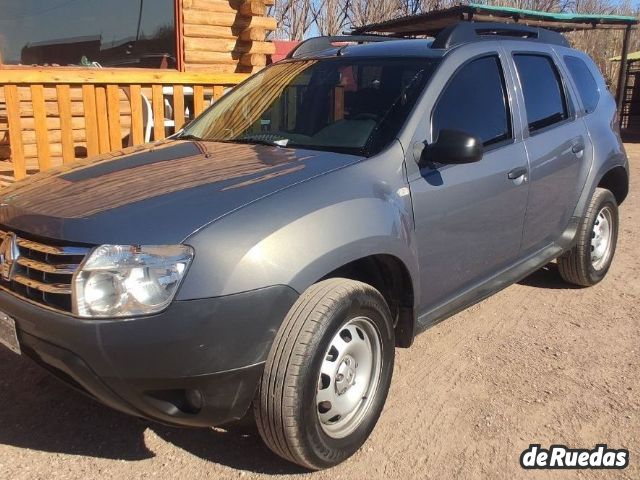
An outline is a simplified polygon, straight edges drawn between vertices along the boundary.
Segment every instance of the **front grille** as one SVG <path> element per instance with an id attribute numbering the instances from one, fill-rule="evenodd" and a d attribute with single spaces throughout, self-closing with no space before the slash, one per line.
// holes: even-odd
<path id="1" fill-rule="evenodd" d="M 73 275 L 89 252 L 91 248 L 38 242 L 16 235 L 15 243 L 17 258 L 12 258 L 16 255 L 7 255 L 6 250 L 11 247 L 2 242 L 2 249 L 3 261 L 12 263 L 11 269 L 3 269 L 3 273 L 10 273 L 9 278 L 1 278 L 0 283 L 4 288 L 39 304 L 52 308 L 68 312 L 72 312 L 71 287 Z M 12 235 L 6 231 L 0 230 L 0 241 Z"/>

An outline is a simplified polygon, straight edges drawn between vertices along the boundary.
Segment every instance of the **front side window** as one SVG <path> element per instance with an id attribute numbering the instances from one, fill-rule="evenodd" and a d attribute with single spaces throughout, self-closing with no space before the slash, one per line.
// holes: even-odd
<path id="1" fill-rule="evenodd" d="M 515 54 L 514 60 L 525 101 L 529 131 L 533 132 L 562 121 L 568 118 L 567 104 L 561 79 L 558 71 L 551 58 L 545 55 L 533 54 Z"/>
<path id="2" fill-rule="evenodd" d="M 359 59 L 338 57 L 319 60 L 289 61 L 275 64 L 256 75 L 224 97 L 185 130 L 183 134 L 211 141 L 246 143 L 264 143 L 282 146 L 324 150 L 370 156 L 378 152 L 392 141 L 404 124 L 435 68 L 438 60 L 426 59 Z"/>
<path id="3" fill-rule="evenodd" d="M 175 0 L 84 0 L 80 1 L 44 0 L 15 0 L 11 1 L 0 1 L 0 63 L 11 65 L 66 66 L 73 65 L 112 67 L 176 68 Z"/>
<path id="4" fill-rule="evenodd" d="M 570 74 L 576 85 L 586 113 L 592 113 L 595 109 L 598 103 L 600 96 L 597 83 L 590 69 L 582 59 L 574 56 L 565 56 L 564 59 Z"/>
<path id="5" fill-rule="evenodd" d="M 447 85 L 437 103 L 432 118 L 433 139 L 437 140 L 440 131 L 444 129 L 458 130 L 478 137 L 485 146 L 512 138 L 511 124 L 505 85 L 500 62 L 497 56 L 487 56 L 472 61 L 461 68 L 453 77 Z"/>

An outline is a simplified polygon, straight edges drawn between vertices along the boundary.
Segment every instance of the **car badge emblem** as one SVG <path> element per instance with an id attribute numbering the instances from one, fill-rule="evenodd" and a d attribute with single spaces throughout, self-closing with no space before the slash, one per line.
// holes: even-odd
<path id="1" fill-rule="evenodd" d="M 4 281 L 8 281 L 11 279 L 13 268 L 20 256 L 20 252 L 17 243 L 17 239 L 15 234 L 11 232 L 5 234 L 0 245 L 0 275 Z"/>

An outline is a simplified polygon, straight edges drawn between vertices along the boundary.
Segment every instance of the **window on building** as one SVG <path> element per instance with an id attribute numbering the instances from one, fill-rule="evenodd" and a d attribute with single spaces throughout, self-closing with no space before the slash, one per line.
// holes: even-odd
<path id="1" fill-rule="evenodd" d="M 526 107 L 529 131 L 533 132 L 567 119 L 568 115 L 567 105 L 561 79 L 556 67 L 550 57 L 544 55 L 528 54 L 515 54 L 514 59 L 522 89 Z"/>
<path id="2" fill-rule="evenodd" d="M 0 0 L 0 62 L 9 65 L 65 66 L 75 65 L 115 67 L 176 68 L 175 0 Z"/>
<path id="3" fill-rule="evenodd" d="M 462 67 L 454 76 L 447 86 L 439 99 L 433 115 L 433 138 L 437 140 L 440 130 L 449 129 L 459 130 L 477 137 L 486 145 L 490 145 L 511 138 L 511 124 L 504 80 L 498 57 L 490 56 L 474 60 Z"/>

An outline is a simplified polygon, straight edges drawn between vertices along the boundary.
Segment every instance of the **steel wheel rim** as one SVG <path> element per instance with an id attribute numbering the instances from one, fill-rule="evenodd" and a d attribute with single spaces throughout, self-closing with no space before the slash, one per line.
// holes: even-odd
<path id="1" fill-rule="evenodd" d="M 604 206 L 598 213 L 594 222 L 591 241 L 591 259 L 592 265 L 595 270 L 600 270 L 608 263 L 611 253 L 613 230 L 613 213 L 610 207 Z"/>
<path id="2" fill-rule="evenodd" d="M 332 438 L 344 438 L 357 429 L 374 401 L 380 380 L 382 367 L 382 345 L 379 332 L 372 320 L 366 317 L 358 317 L 348 321 L 338 329 L 324 355 L 318 379 L 315 407 L 320 424 L 324 432 Z"/>

